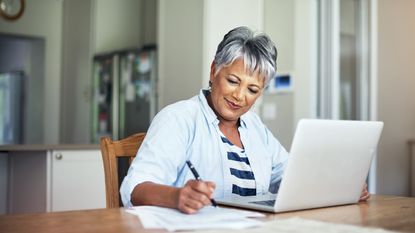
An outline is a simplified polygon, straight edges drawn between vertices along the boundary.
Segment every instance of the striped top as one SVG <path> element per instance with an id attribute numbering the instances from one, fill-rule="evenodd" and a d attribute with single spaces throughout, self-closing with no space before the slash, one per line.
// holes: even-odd
<path id="1" fill-rule="evenodd" d="M 249 160 L 245 152 L 245 150 L 240 148 L 232 143 L 224 136 L 222 132 L 220 132 L 223 145 L 227 154 L 229 168 L 232 179 L 231 178 L 232 188 L 232 193 L 242 196 L 252 196 L 256 195 L 256 186 L 254 174 L 252 171 Z"/>

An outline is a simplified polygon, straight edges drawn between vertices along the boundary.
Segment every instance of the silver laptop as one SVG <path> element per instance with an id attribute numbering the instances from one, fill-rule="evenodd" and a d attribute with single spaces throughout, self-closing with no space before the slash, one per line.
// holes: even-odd
<path id="1" fill-rule="evenodd" d="M 248 197 L 240 197 L 235 195 L 215 200 L 221 204 L 273 212 L 281 212 L 356 203 L 358 202 L 363 187 L 383 128 L 383 122 L 327 120 L 303 119 L 298 124 L 291 148 L 289 160 L 277 194 Z"/>

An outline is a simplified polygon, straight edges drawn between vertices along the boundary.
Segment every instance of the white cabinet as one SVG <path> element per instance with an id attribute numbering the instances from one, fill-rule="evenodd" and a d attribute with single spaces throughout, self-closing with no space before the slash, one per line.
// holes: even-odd
<path id="1" fill-rule="evenodd" d="M 0 190 L 4 194 L 6 193 L 7 200 L 6 213 L 17 213 L 40 212 L 106 208 L 105 180 L 104 171 L 101 154 L 97 145 L 80 147 L 74 146 L 57 146 L 51 147 L 25 147 L 11 148 L 3 146 L 2 151 L 7 151 L 7 190 Z"/>
<path id="2" fill-rule="evenodd" d="M 105 187 L 104 172 L 100 150 L 85 150 L 81 151 L 77 150 L 57 150 L 51 152 L 51 166 L 50 195 L 50 211 L 75 210 L 88 209 L 105 208 Z"/>

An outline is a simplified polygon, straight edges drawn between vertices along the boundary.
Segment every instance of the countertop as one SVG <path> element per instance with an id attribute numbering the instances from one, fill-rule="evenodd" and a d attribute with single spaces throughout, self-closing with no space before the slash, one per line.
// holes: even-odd
<path id="1" fill-rule="evenodd" d="M 0 152 L 21 151 L 36 151 L 57 150 L 93 150 L 100 149 L 100 145 L 98 144 L 54 144 L 50 145 L 40 144 L 11 144 L 9 145 L 0 145 Z"/>

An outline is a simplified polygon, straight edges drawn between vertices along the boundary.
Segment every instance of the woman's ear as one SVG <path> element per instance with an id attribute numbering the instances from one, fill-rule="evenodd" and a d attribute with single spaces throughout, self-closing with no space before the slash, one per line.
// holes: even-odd
<path id="1" fill-rule="evenodd" d="M 210 71 L 210 81 L 213 81 L 213 79 L 215 75 L 216 70 L 215 61 L 213 60 L 211 64 Z"/>

